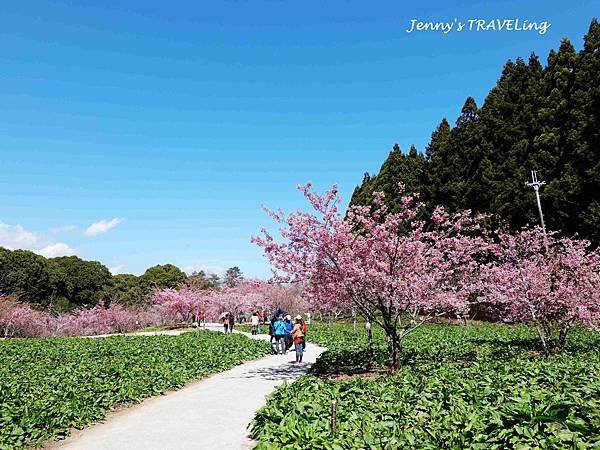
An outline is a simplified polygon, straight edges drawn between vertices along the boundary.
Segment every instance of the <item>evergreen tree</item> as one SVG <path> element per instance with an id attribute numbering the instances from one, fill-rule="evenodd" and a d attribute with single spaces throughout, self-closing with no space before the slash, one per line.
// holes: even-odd
<path id="1" fill-rule="evenodd" d="M 87 261 L 75 256 L 64 256 L 62 257 L 52 258 L 49 260 L 54 272 L 55 294 L 64 306 L 60 309 L 66 309 L 78 306 L 93 306 L 99 302 L 110 287 L 112 281 L 110 271 L 98 261 Z"/>
<path id="2" fill-rule="evenodd" d="M 140 285 L 146 294 L 154 289 L 173 288 L 179 288 L 187 278 L 186 274 L 173 264 L 166 264 L 162 265 L 158 265 L 148 268 L 143 275 L 140 276 Z"/>
<path id="3" fill-rule="evenodd" d="M 574 72 L 576 61 L 578 56 L 572 44 L 565 38 L 561 43 L 558 52 L 551 51 L 548 58 L 548 65 L 544 72 L 542 80 L 542 104 L 539 112 L 541 129 L 539 134 L 534 140 L 534 150 L 530 168 L 539 170 L 542 176 L 548 181 L 548 185 L 544 188 L 544 207 L 547 212 L 547 220 L 550 228 L 572 234 L 577 230 L 576 222 L 572 219 L 580 214 L 576 201 L 581 185 L 581 181 L 573 165 L 573 149 L 567 141 L 568 125 L 572 107 L 571 93 L 574 80 Z"/>
<path id="4" fill-rule="evenodd" d="M 434 196 L 431 200 L 438 204 L 442 204 L 454 210 L 464 207 L 468 183 L 467 175 L 471 161 L 475 158 L 478 148 L 474 142 L 477 135 L 477 126 L 479 119 L 479 111 L 475 101 L 472 97 L 468 97 L 464 104 L 459 117 L 456 122 L 456 126 L 450 132 L 449 138 L 442 151 L 433 151 L 429 168 L 430 174 L 429 179 L 435 183 Z M 431 143 L 429 147 L 433 147 Z"/>
<path id="5" fill-rule="evenodd" d="M 369 191 L 369 182 L 372 180 L 368 172 L 365 172 L 364 174 L 362 183 L 358 186 L 356 186 L 353 192 L 350 203 L 355 205 L 362 204 L 368 204 L 367 192 Z"/>
<path id="6" fill-rule="evenodd" d="M 430 142 L 426 148 L 426 157 L 428 162 L 432 162 L 433 158 L 442 154 L 447 151 L 447 147 L 450 140 L 451 134 L 451 127 L 446 118 L 444 117 L 434 132 L 432 133 Z"/>
<path id="7" fill-rule="evenodd" d="M 593 19 L 588 32 L 585 36 L 583 49 L 580 53 L 575 68 L 572 98 L 573 107 L 570 118 L 569 131 L 566 138 L 569 145 L 573 150 L 572 163 L 581 183 L 581 189 L 575 201 L 580 207 L 581 212 L 579 226 L 580 233 L 600 244 L 600 91 L 600 24 L 597 19 Z"/>
<path id="8" fill-rule="evenodd" d="M 577 233 L 592 240 L 595 245 L 600 244 L 600 86 L 600 23 L 594 18 L 585 37 L 583 49 L 578 53 L 568 39 L 563 39 L 558 50 L 550 52 L 546 68 L 542 66 L 538 57 L 532 53 L 527 63 L 521 59 L 507 62 L 496 84 L 489 93 L 480 109 L 472 97 L 467 98 L 453 129 L 445 118 L 433 133 L 423 158 L 414 148 L 405 156 L 396 144 L 376 176 L 366 174 L 361 185 L 355 191 L 350 204 L 369 204 L 373 191 L 384 191 L 393 210 L 395 200 L 393 189 L 399 181 L 405 183 L 409 192 L 420 192 L 424 200 L 432 205 L 440 204 L 452 211 L 466 209 L 494 214 L 514 229 L 539 222 L 534 192 L 524 186 L 533 169 L 548 183 L 542 191 L 542 201 L 549 228 L 570 236 Z"/>
<path id="9" fill-rule="evenodd" d="M 10 295 L 14 295 L 25 301 L 43 305 L 48 305 L 55 294 L 55 288 L 53 285 L 53 278 L 52 269 L 47 259 L 28 250 L 17 250 L 11 251 L 7 249 L 0 247 L 0 294 Z"/>
<path id="10" fill-rule="evenodd" d="M 426 159 L 425 182 L 421 190 L 428 204 L 437 203 L 440 196 L 441 182 L 437 177 L 439 170 L 438 168 L 442 167 L 448 159 L 449 147 L 451 139 L 451 132 L 452 128 L 446 118 L 444 117 L 436 129 L 432 134 L 430 141 L 426 148 Z"/>
<path id="11" fill-rule="evenodd" d="M 198 271 L 195 271 L 188 277 L 185 284 L 194 289 L 200 290 L 211 289 L 217 289 L 220 284 L 220 280 L 217 274 L 212 274 L 208 275 L 202 270 Z"/>
<path id="12" fill-rule="evenodd" d="M 508 61 L 504 67 L 503 72 L 495 87 L 490 92 L 485 101 L 481 114 L 481 124 L 483 136 L 482 146 L 485 150 L 485 157 L 480 163 L 480 185 L 475 188 L 480 189 L 479 204 L 470 203 L 468 207 L 477 211 L 498 214 L 513 227 L 518 228 L 537 219 L 534 211 L 530 206 L 536 201 L 532 198 L 533 193 L 525 187 L 524 183 L 527 179 L 528 173 L 533 167 L 530 161 L 533 149 L 533 139 L 539 132 L 537 117 L 540 99 L 539 91 L 542 74 L 542 68 L 536 55 L 532 54 L 527 65 L 523 60 Z"/>
<path id="13" fill-rule="evenodd" d="M 373 192 L 384 192 L 386 197 L 386 202 L 391 211 L 395 211 L 399 206 L 399 193 L 398 186 L 401 181 L 405 186 L 405 192 L 419 192 L 425 181 L 425 174 L 426 162 L 424 156 L 418 152 L 414 144 L 410 149 L 409 154 L 405 155 L 396 143 L 384 162 L 377 176 L 372 178 L 367 174 L 365 174 L 362 185 L 355 190 L 351 203 L 354 204 L 370 204 L 372 200 L 372 196 Z"/>
<path id="14" fill-rule="evenodd" d="M 243 275 L 241 270 L 237 265 L 232 267 L 228 268 L 223 278 L 223 282 L 224 286 L 232 288 L 239 284 L 243 279 Z"/>
<path id="15" fill-rule="evenodd" d="M 110 300 L 127 306 L 140 305 L 145 301 L 145 296 L 140 281 L 139 277 L 131 274 L 117 274 L 112 277 L 112 283 L 110 287 L 107 291 L 107 294 Z"/>

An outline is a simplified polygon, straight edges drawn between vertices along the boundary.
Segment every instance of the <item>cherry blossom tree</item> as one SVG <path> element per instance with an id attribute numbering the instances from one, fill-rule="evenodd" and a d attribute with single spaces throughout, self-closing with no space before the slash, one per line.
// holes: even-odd
<path id="1" fill-rule="evenodd" d="M 216 320 L 224 313 L 229 312 L 237 317 L 243 313 L 247 312 L 251 307 L 252 300 L 249 297 L 249 293 L 245 291 L 244 286 L 239 285 L 232 287 L 228 287 L 218 290 L 211 291 L 208 301 L 208 314 L 211 319 Z"/>
<path id="2" fill-rule="evenodd" d="M 335 185 L 323 195 L 316 194 L 309 183 L 299 188 L 312 206 L 312 212 L 298 211 L 286 216 L 281 210 L 267 212 L 279 225 L 283 242 L 279 242 L 264 228 L 261 235 L 251 240 L 262 248 L 274 271 L 275 279 L 288 282 L 306 282 L 311 297 L 321 308 L 357 310 L 368 320 L 382 327 L 387 336 L 391 369 L 399 368 L 402 339 L 425 322 L 436 316 L 448 314 L 459 316 L 467 314 L 469 292 L 466 288 L 477 272 L 477 264 L 473 256 L 485 245 L 485 240 L 474 236 L 479 227 L 467 212 L 451 217 L 438 207 L 432 215 L 433 228 L 426 229 L 424 221 L 420 220 L 424 213 L 424 205 L 418 202 L 418 195 L 401 195 L 398 211 L 391 212 L 386 209 L 383 193 L 375 193 L 372 206 L 352 206 L 343 217 L 338 209 L 341 201 Z"/>
<path id="3" fill-rule="evenodd" d="M 116 303 L 112 303 L 107 306 L 101 301 L 91 309 L 84 308 L 78 309 L 68 314 L 64 314 L 54 317 L 54 326 L 53 335 L 68 336 L 84 336 L 115 333 L 123 333 L 132 331 L 143 326 L 147 325 L 140 314 L 137 310 L 130 309 Z"/>
<path id="4" fill-rule="evenodd" d="M 68 313 L 54 315 L 34 308 L 29 304 L 12 297 L 0 296 L 0 337 L 32 337 L 92 335 L 127 332 L 149 325 L 161 325 L 167 323 L 196 321 L 201 322 L 217 320 L 222 312 L 230 311 L 238 315 L 255 311 L 268 311 L 278 306 L 291 307 L 300 305 L 298 300 L 301 291 L 298 286 L 289 287 L 258 280 L 244 280 L 234 287 L 217 290 L 198 289 L 190 286 L 185 286 L 179 289 L 157 289 L 152 296 L 152 303 L 141 308 L 128 308 L 114 302 L 108 305 L 101 301 L 92 308 L 81 308 Z"/>
<path id="5" fill-rule="evenodd" d="M 45 312 L 36 310 L 26 303 L 19 302 L 16 298 L 8 296 L 0 295 L 0 336 L 5 338 L 18 337 L 43 337 L 51 335 L 53 326 L 53 319 L 51 315 Z"/>
<path id="6" fill-rule="evenodd" d="M 304 294 L 304 286 L 301 284 L 289 284 L 260 280 L 253 280 L 248 287 L 254 294 L 254 299 L 253 310 L 260 311 L 264 314 L 268 312 L 270 313 L 278 309 L 284 310 L 294 314 L 299 314 L 307 311 L 309 307 Z"/>
<path id="7" fill-rule="evenodd" d="M 598 249 L 591 251 L 587 241 L 565 238 L 559 238 L 553 233 L 548 238 L 548 250 L 546 250 L 543 233 L 540 228 L 522 230 L 518 233 L 500 232 L 498 239 L 499 243 L 494 247 L 495 260 L 485 266 L 481 272 L 480 293 L 480 302 L 495 309 L 500 318 L 508 322 L 528 322 L 535 325 L 541 343 L 546 354 L 559 351 L 563 348 L 569 330 L 575 325 L 581 325 L 593 330 L 600 330 L 600 253 Z"/>
<path id="8" fill-rule="evenodd" d="M 302 295 L 303 289 L 300 285 L 289 286 L 277 283 L 253 279 L 255 280 L 243 280 L 234 286 L 211 292 L 208 302 L 211 317 L 217 317 L 224 312 L 231 312 L 237 316 L 246 313 L 261 312 L 263 316 L 268 312 L 281 308 L 293 312 L 302 312 L 306 305 Z"/>
<path id="9" fill-rule="evenodd" d="M 118 304 L 113 304 L 106 306 L 102 301 L 90 309 L 81 308 L 69 313 L 53 315 L 45 311 L 36 310 L 26 303 L 20 302 L 13 298 L 0 295 L 0 331 L 3 337 L 38 337 L 61 336 L 77 336 L 127 332 L 132 331 L 142 326 L 149 324 L 149 316 L 142 310 L 135 310 L 126 308 Z"/>
<path id="10" fill-rule="evenodd" d="M 199 290 L 188 287 L 183 287 L 179 289 L 163 289 L 155 291 L 152 298 L 154 305 L 162 315 L 164 321 L 171 321 L 188 322 L 194 319 L 205 320 L 211 299 L 211 293 L 214 291 Z"/>

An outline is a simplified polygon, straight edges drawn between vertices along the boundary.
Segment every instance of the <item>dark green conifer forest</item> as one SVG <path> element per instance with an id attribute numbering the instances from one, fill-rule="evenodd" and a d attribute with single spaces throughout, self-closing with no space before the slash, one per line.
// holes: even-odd
<path id="1" fill-rule="evenodd" d="M 376 176 L 365 174 L 362 184 L 355 189 L 350 204 L 370 204 L 373 191 L 383 191 L 392 211 L 398 203 L 397 184 L 403 181 L 408 192 L 419 192 L 423 201 L 430 205 L 442 205 L 453 211 L 465 209 L 497 215 L 513 229 L 539 222 L 533 189 L 524 186 L 531 170 L 536 170 L 539 177 L 548 183 L 541 190 L 544 213 L 548 228 L 569 235 L 577 235 L 589 239 L 596 245 L 600 244 L 600 23 L 594 18 L 584 39 L 583 48 L 578 52 L 567 38 L 563 39 L 557 51 L 551 50 L 544 66 L 534 53 L 527 60 L 507 61 L 497 82 L 479 108 L 472 96 L 466 99 L 460 115 L 453 126 L 444 118 L 432 133 L 430 142 L 424 152 L 420 153 L 413 147 L 405 154 L 396 143 Z"/>

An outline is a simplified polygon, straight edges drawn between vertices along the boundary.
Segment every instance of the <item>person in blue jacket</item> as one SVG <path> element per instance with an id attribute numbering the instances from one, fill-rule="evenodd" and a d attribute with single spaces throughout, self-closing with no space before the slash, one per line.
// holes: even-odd
<path id="1" fill-rule="evenodd" d="M 293 343 L 292 333 L 293 327 L 294 324 L 290 315 L 286 315 L 284 322 L 285 326 L 285 345 L 286 351 L 290 349 Z"/>
<path id="2" fill-rule="evenodd" d="M 279 316 L 273 324 L 273 336 L 275 339 L 275 349 L 278 354 L 286 354 L 286 343 L 285 339 L 286 333 L 286 326 L 282 316 Z"/>

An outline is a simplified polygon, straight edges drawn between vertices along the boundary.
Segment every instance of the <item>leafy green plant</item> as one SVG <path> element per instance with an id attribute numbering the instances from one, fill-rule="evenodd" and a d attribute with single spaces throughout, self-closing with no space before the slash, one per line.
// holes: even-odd
<path id="1" fill-rule="evenodd" d="M 136 403 L 145 398 L 182 387 L 187 381 L 204 377 L 210 374 L 226 370 L 244 361 L 269 354 L 272 350 L 267 343 L 249 339 L 241 335 L 228 335 L 207 331 L 200 331 L 177 336 L 118 336 L 99 339 L 72 338 L 30 339 L 0 341 L 0 449 L 9 449 L 36 446 L 51 438 L 59 438 L 68 434 L 71 427 L 82 428 L 103 418 L 107 410 L 117 405 Z"/>
<path id="2" fill-rule="evenodd" d="M 355 337 L 350 325 L 313 326 L 309 335 L 311 339 L 329 348 L 313 367 L 311 374 L 280 388 L 270 396 L 266 406 L 258 412 L 251 426 L 251 434 L 259 440 L 258 449 L 293 448 L 313 449 L 484 448 L 500 449 L 595 448 L 600 445 L 600 335 L 581 330 L 574 331 L 563 354 L 545 358 L 536 338 L 535 330 L 527 327 L 486 324 L 472 326 L 430 325 L 418 330 L 419 335 L 407 339 L 402 369 L 394 374 L 384 373 L 385 345 L 382 333 L 375 333 L 375 354 L 371 357 L 367 349 L 366 333 L 361 329 Z M 336 432 L 331 429 L 331 409 L 334 399 L 337 403 Z"/>

